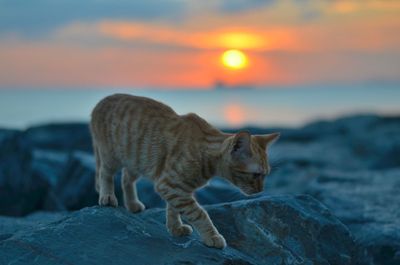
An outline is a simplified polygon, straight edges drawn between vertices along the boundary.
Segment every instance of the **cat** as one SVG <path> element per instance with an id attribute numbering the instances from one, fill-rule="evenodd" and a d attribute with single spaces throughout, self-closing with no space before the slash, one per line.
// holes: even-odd
<path id="1" fill-rule="evenodd" d="M 193 231 L 192 226 L 182 223 L 181 216 L 198 231 L 204 244 L 209 247 L 222 248 L 226 247 L 226 241 L 213 224 L 207 213 L 197 202 L 193 196 L 193 192 L 204 185 L 214 176 L 219 176 L 228 180 L 246 194 L 258 193 L 262 191 L 265 176 L 270 173 L 266 148 L 279 138 L 279 133 L 260 135 L 251 135 L 246 131 L 230 134 L 219 131 L 197 115 L 192 113 L 180 116 L 173 111 L 170 107 L 153 99 L 123 94 L 115 94 L 105 98 L 96 105 L 92 113 L 90 125 L 96 162 L 95 188 L 99 194 L 99 205 L 116 207 L 118 203 L 114 191 L 114 174 L 122 168 L 122 186 L 125 208 L 134 213 L 142 211 L 146 208 L 138 198 L 135 182 L 142 176 L 152 180 L 156 191 L 166 202 L 166 227 L 173 236 L 189 236 Z"/>

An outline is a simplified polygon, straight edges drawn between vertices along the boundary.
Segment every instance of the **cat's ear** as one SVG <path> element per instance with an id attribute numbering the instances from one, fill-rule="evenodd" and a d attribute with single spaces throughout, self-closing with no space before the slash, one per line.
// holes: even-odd
<path id="1" fill-rule="evenodd" d="M 247 131 L 241 131 L 234 136 L 231 152 L 232 156 L 237 159 L 249 157 L 251 154 L 251 146 L 250 148 L 251 142 L 251 136 L 249 132 Z"/>
<path id="2" fill-rule="evenodd" d="M 258 135 L 254 136 L 254 138 L 259 145 L 264 149 L 271 145 L 279 139 L 280 135 L 280 133 L 272 133 L 270 134 L 262 135 Z"/>

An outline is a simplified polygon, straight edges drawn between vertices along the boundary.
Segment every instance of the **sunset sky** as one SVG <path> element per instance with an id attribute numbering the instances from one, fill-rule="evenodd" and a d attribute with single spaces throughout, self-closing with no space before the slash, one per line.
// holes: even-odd
<path id="1" fill-rule="evenodd" d="M 146 1 L 46 0 L 25 1 L 17 0 L 0 0 L 0 88 L 67 88 L 117 87 L 164 88 L 209 88 L 217 84 L 256 86 L 260 87 L 326 84 L 361 84 L 374 82 L 400 83 L 400 1 L 332 1 L 214 0 L 205 1 L 171 0 Z M 245 56 L 245 66 L 235 68 L 223 63 L 221 54 L 230 49 L 240 50 Z"/>

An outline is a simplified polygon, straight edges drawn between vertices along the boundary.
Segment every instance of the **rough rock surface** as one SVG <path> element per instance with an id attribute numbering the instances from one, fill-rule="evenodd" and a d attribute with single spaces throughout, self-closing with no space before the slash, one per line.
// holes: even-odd
<path id="1" fill-rule="evenodd" d="M 358 243 L 363 246 L 370 257 L 372 264 L 400 264 L 400 198 L 400 118 L 396 117 L 381 118 L 374 116 L 360 116 L 340 119 L 334 122 L 319 122 L 309 125 L 297 132 L 308 140 L 301 141 L 288 137 L 274 147 L 272 157 L 278 160 L 266 186 L 266 193 L 273 194 L 301 193 L 310 195 L 324 203 L 342 222 L 348 226 Z"/>
<path id="2" fill-rule="evenodd" d="M 400 117 L 381 117 L 369 115 L 342 118 L 334 121 L 315 122 L 299 129 L 272 128 L 268 129 L 248 128 L 252 133 L 266 133 L 274 131 L 282 131 L 282 137 L 270 150 L 272 173 L 267 179 L 264 194 L 308 194 L 319 200 L 350 229 L 357 243 L 365 252 L 370 264 L 400 264 L 400 178 Z M 57 211 L 76 210 L 97 204 L 97 195 L 94 190 L 94 161 L 90 149 L 91 141 L 88 129 L 86 124 L 60 124 L 34 127 L 25 131 L 11 130 L 0 130 L 0 215 L 23 216 L 36 211 Z M 239 191 L 223 181 L 216 179 L 206 188 L 198 191 L 196 195 L 201 204 L 212 204 L 246 199 Z M 138 185 L 139 195 L 147 208 L 163 207 L 164 203 L 154 191 L 151 182 L 141 180 Z M 19 219 L 1 218 L 0 228 L 5 226 L 5 219 L 22 224 L 31 222 L 32 216 Z M 120 180 L 118 176 L 115 181 L 118 185 Z M 119 188 L 116 195 L 122 196 Z M 50 213 L 47 218 L 53 220 Z M 55 216 L 61 215 L 58 211 Z"/>
<path id="3" fill-rule="evenodd" d="M 9 130 L 0 132 L 0 214 L 11 215 L 22 215 L 27 214 L 43 207 L 42 205 L 50 185 L 43 175 L 36 171 L 32 166 L 32 161 L 33 153 L 28 140 L 21 137 L 22 133 L 17 131 L 12 131 Z"/>
<path id="4" fill-rule="evenodd" d="M 16 230 L 9 217 L 4 219 L 0 239 L 0 264 L 209 264 L 356 264 L 360 262 L 356 245 L 347 228 L 322 205 L 311 197 L 302 195 L 300 196 L 280 196 L 238 201 L 231 203 L 213 205 L 207 208 L 217 227 L 227 240 L 228 247 L 223 250 L 208 248 L 203 245 L 196 234 L 183 238 L 173 238 L 166 232 L 164 210 L 157 209 L 148 210 L 139 214 L 132 214 L 121 208 L 93 207 L 70 213 L 61 213 L 49 219 L 48 214 L 38 214 L 24 218 L 25 222 L 20 223 Z"/>

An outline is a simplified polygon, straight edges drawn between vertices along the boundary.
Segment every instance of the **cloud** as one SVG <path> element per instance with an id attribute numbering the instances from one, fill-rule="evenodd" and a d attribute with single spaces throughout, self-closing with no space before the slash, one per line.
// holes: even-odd
<path id="1" fill-rule="evenodd" d="M 62 42 L 87 42 L 95 46 L 108 46 L 111 41 L 113 45 L 126 45 L 135 46 L 146 45 L 161 49 L 165 48 L 209 50 L 240 49 L 259 52 L 266 51 L 305 52 L 309 53 L 324 52 L 367 52 L 398 51 L 398 45 L 400 41 L 400 37 L 394 33 L 400 28 L 400 21 L 396 22 L 382 18 L 360 20 L 318 24 L 318 23 L 287 26 L 271 26 L 267 27 L 257 26 L 250 28 L 242 28 L 216 27 L 212 29 L 194 30 L 190 27 L 177 27 L 161 24 L 130 21 L 117 21 L 109 20 L 87 23 L 73 23 L 62 28 L 55 33 L 54 37 Z"/>
<path id="2" fill-rule="evenodd" d="M 79 0 L 37 0 L 33 1 L 15 0 L 0 0 L 0 33 L 14 33 L 21 34 L 28 37 L 39 37 L 63 25 L 78 21 L 89 22 L 104 19 L 151 21 L 165 20 L 168 21 L 178 21 L 185 15 L 186 1 L 178 0 L 160 0 L 132 1 L 126 0 L 112 1 L 90 0 L 81 1 Z"/>
<path id="3" fill-rule="evenodd" d="M 263 8 L 266 6 L 274 4 L 277 0 L 221 0 L 223 1 L 219 1 L 219 5 L 218 9 L 222 12 L 231 13 L 241 12 L 255 9 L 259 8 Z"/>
<path id="4" fill-rule="evenodd" d="M 233 72 L 223 67 L 219 61 L 221 54 L 216 51 L 202 51 L 196 50 L 176 51 L 153 49 L 149 47 L 134 48 L 130 47 L 88 47 L 54 44 L 35 44 L 27 42 L 22 44 L 0 44 L 0 56 L 2 60 L 0 64 L 0 87 L 109 87 L 168 87 L 172 88 L 183 87 L 211 87 L 218 79 L 229 85 L 245 84 L 264 85 L 295 85 L 345 83 L 349 84 L 374 80 L 387 80 L 400 81 L 398 72 L 400 59 L 400 55 L 389 52 L 377 54 L 278 52 L 247 52 L 250 62 L 249 67 L 241 72 Z"/>
<path id="5" fill-rule="evenodd" d="M 112 40 L 123 43 L 130 43 L 133 45 L 143 44 L 152 45 L 158 45 L 159 48 L 172 46 L 191 49 L 225 49 L 230 48 L 260 50 L 271 48 L 271 41 L 264 39 L 263 32 L 235 29 L 226 29 L 222 28 L 212 30 L 196 31 L 151 23 L 145 23 L 130 21 L 116 21 L 106 20 L 93 23 L 73 23 L 57 31 L 54 38 L 64 41 L 74 39 L 97 39 L 99 43 Z M 269 40 L 278 35 L 269 30 Z"/>
<path id="6" fill-rule="evenodd" d="M 353 7 L 336 7 L 336 1 L 309 1 L 300 8 L 300 1 L 243 1 L 233 0 L 197 1 L 182 0 L 116 1 L 39 0 L 35 1 L 0 0 L 0 86 L 14 85 L 73 86 L 146 86 L 210 86 L 218 79 L 228 84 L 298 84 L 371 80 L 398 80 L 400 36 L 400 22 L 397 18 L 400 10 L 400 4 L 380 4 L 376 1 L 365 1 Z M 228 71 L 221 66 L 220 59 L 222 51 L 231 48 L 242 49 L 249 57 L 250 67 L 241 72 Z M 307 14 L 311 9 L 317 16 Z"/>

